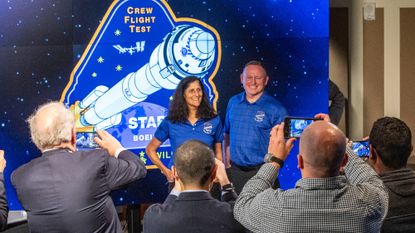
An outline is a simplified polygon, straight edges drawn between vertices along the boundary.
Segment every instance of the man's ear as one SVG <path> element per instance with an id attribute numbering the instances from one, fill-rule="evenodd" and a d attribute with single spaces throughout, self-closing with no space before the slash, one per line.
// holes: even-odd
<path id="1" fill-rule="evenodd" d="M 375 172 L 379 174 L 383 171 L 384 171 L 385 167 L 386 167 L 383 162 L 376 149 L 370 145 L 370 155 L 368 160 L 367 161 L 372 167 L 375 171 Z"/>
<path id="2" fill-rule="evenodd" d="M 76 130 L 74 126 L 71 131 L 72 131 L 71 142 L 72 145 L 75 146 L 76 146 Z"/>
<path id="3" fill-rule="evenodd" d="M 177 171 L 174 165 L 171 167 L 172 172 L 174 176 L 174 177 L 178 177 Z"/>
<path id="4" fill-rule="evenodd" d="M 349 157 L 347 153 L 345 153 L 343 157 L 343 159 L 340 165 L 340 167 L 345 167 L 349 159 Z"/>
<path id="5" fill-rule="evenodd" d="M 370 151 L 369 160 L 374 163 L 378 158 L 378 155 L 376 150 L 373 146 L 372 148 L 372 145 L 369 145 L 370 149 Z"/>
<path id="6" fill-rule="evenodd" d="M 171 167 L 171 168 L 173 175 L 175 179 L 175 182 L 181 182 L 180 178 L 178 174 L 177 170 L 174 165 Z"/>
<path id="7" fill-rule="evenodd" d="M 240 76 L 240 82 L 243 86 L 243 73 L 241 73 Z"/>
<path id="8" fill-rule="evenodd" d="M 298 168 L 300 169 L 304 169 L 304 164 L 303 157 L 299 154 L 297 155 L 298 163 Z"/>
<path id="9" fill-rule="evenodd" d="M 265 87 L 267 85 L 269 80 L 269 76 L 267 75 L 265 79 L 266 79 L 265 82 Z"/>

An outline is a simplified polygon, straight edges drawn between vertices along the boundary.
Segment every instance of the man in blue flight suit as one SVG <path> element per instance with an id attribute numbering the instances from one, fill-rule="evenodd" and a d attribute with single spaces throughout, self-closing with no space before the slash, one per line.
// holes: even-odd
<path id="1" fill-rule="evenodd" d="M 272 127 L 282 121 L 287 114 L 285 107 L 274 98 L 265 92 L 265 88 L 269 80 L 267 73 L 263 65 L 258 61 L 251 61 L 246 64 L 240 77 L 244 92 L 238 94 L 232 97 L 228 103 L 225 124 L 225 139 L 224 143 L 225 147 L 226 164 L 228 175 L 234 186 L 236 192 L 240 193 L 245 183 L 256 174 L 259 169 L 264 162 L 264 156 L 267 152 L 267 148 L 269 143 L 269 137 Z"/>

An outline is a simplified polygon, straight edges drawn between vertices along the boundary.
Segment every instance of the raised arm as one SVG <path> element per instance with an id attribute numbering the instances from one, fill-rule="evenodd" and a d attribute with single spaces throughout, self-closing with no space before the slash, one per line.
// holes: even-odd
<path id="1" fill-rule="evenodd" d="M 112 135 L 105 131 L 99 130 L 97 132 L 100 138 L 95 138 L 95 140 L 102 148 L 106 150 L 110 156 L 107 161 L 108 161 L 106 172 L 107 179 L 111 190 L 115 189 L 121 186 L 129 183 L 140 178 L 145 177 L 147 172 L 144 163 L 140 160 L 138 156 L 122 147 L 118 140 L 115 139 Z"/>
<path id="2" fill-rule="evenodd" d="M 371 203 L 368 208 L 373 207 L 368 211 L 382 211 L 378 213 L 382 216 L 382 220 L 386 217 L 388 206 L 388 202 L 389 198 L 387 190 L 380 178 L 370 165 L 357 155 L 353 151 L 349 146 L 346 146 L 346 152 L 349 158 L 348 162 L 345 167 L 345 174 L 351 184 L 360 187 L 364 196 L 364 198 L 368 198 L 368 203 Z"/>
<path id="3" fill-rule="evenodd" d="M 281 190 L 273 190 L 272 185 L 277 177 L 280 166 L 277 162 L 270 162 L 263 165 L 255 176 L 246 183 L 235 204 L 234 213 L 236 219 L 248 229 L 255 232 L 260 230 L 263 220 L 264 208 L 263 203 L 269 202 L 267 200 L 271 195 L 274 199 Z M 284 140 L 283 129 L 284 125 L 283 123 L 275 126 L 272 130 L 268 150 L 268 154 L 284 162 L 293 146 L 294 139 Z"/>

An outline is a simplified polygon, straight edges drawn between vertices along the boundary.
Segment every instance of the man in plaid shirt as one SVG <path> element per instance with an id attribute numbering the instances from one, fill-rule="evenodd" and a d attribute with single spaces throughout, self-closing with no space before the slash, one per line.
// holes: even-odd
<path id="1" fill-rule="evenodd" d="M 262 166 L 258 172 L 244 187 L 236 202 L 234 210 L 235 218 L 247 228 L 254 232 L 379 232 L 388 207 L 388 195 L 382 182 L 370 166 L 346 147 L 346 137 L 336 126 L 326 121 L 317 121 L 308 126 L 302 134 L 300 141 L 300 149 L 298 157 L 298 166 L 301 170 L 302 178 L 296 184 L 295 188 L 287 190 L 272 189 L 271 184 L 278 177 L 278 172 L 293 146 L 294 139 L 284 140 L 283 129 L 283 124 L 278 125 L 272 129 L 266 164 Z M 345 176 L 339 173 L 344 168 Z M 325 119 L 329 119 L 326 114 Z"/>

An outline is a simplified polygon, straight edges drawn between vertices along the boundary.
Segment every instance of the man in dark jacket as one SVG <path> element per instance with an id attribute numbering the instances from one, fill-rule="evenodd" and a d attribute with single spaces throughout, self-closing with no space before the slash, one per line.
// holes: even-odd
<path id="1" fill-rule="evenodd" d="M 144 163 L 134 154 L 124 149 L 116 139 L 105 131 L 98 131 L 99 138 L 94 138 L 102 149 L 83 151 L 76 151 L 75 123 L 73 114 L 61 103 L 55 101 L 41 106 L 28 120 L 30 128 L 32 140 L 42 153 L 41 156 L 18 168 L 12 174 L 11 180 L 15 188 L 20 201 L 27 213 L 29 228 L 32 233 L 45 233 L 49 232 L 70 233 L 74 232 L 115 233 L 122 233 L 122 228 L 114 204 L 110 196 L 110 191 L 145 176 L 146 172 Z"/>
<path id="2" fill-rule="evenodd" d="M 233 204 L 237 197 L 229 180 L 226 174 L 224 164 L 215 158 L 213 151 L 206 145 L 196 140 L 191 140 L 181 145 L 176 151 L 172 170 L 175 176 L 175 187 L 167 198 L 163 204 L 156 204 L 149 207 L 144 216 L 144 233 L 176 233 L 189 232 L 208 233 L 212 232 L 219 233 L 229 233 L 244 232 L 244 228 L 233 218 Z M 213 198 L 208 191 L 210 186 L 215 179 L 218 181 L 222 188 L 222 202 Z"/>
<path id="3" fill-rule="evenodd" d="M 407 125 L 402 121 L 393 117 L 384 117 L 379 119 L 374 123 L 370 133 L 370 142 L 371 154 L 368 161 L 380 176 L 388 190 L 389 196 L 389 206 L 388 213 L 383 223 L 382 232 L 415 232 L 415 173 L 410 169 L 406 167 L 408 159 L 412 151 L 413 147 L 411 143 L 411 131 Z"/>

